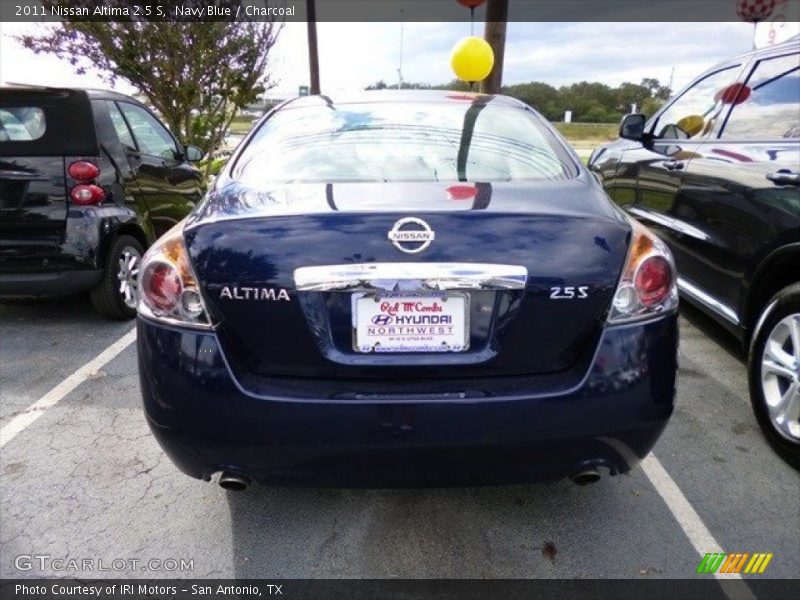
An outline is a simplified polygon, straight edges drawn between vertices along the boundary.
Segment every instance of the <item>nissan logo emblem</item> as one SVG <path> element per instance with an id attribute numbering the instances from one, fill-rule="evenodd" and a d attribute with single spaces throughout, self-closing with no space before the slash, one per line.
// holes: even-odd
<path id="1" fill-rule="evenodd" d="M 429 246 L 435 238 L 435 233 L 427 223 L 421 219 L 413 217 L 407 217 L 397 221 L 387 235 L 388 239 L 392 242 L 394 246 L 403 252 L 413 254 L 421 252 Z"/>

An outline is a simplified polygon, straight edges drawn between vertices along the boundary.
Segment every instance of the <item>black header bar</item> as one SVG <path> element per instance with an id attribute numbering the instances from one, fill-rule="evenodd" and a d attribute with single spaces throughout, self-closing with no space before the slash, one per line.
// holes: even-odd
<path id="1" fill-rule="evenodd" d="M 306 0 L 1 0 L 0 5 L 0 21 L 19 22 L 53 22 L 61 20 L 92 21 L 158 21 L 279 20 L 290 22 L 306 22 Z M 739 0 L 509 0 L 508 21 L 529 22 L 710 22 L 738 21 L 737 8 Z M 455 0 L 316 0 L 316 21 L 324 22 L 470 22 L 470 10 Z M 777 0 L 772 15 L 763 19 L 800 20 L 800 3 L 795 0 Z M 486 3 L 475 9 L 474 20 L 481 23 L 485 18 Z"/>
<path id="2" fill-rule="evenodd" d="M 390 599 L 483 600 L 493 598 L 505 600 L 530 600 L 534 598 L 556 598 L 560 600 L 597 600 L 611 598 L 622 600 L 726 600 L 754 596 L 758 599 L 780 600 L 800 597 L 800 582 L 796 580 L 774 580 L 755 578 L 744 580 L 718 580 L 711 575 L 681 580 L 520 580 L 410 579 L 351 580 L 346 579 L 296 580 L 253 580 L 53 579 L 0 580 L 0 600 L 137 600 L 141 599 L 176 600 L 253 600 L 259 599 L 314 600 L 338 599 L 357 600 Z"/>

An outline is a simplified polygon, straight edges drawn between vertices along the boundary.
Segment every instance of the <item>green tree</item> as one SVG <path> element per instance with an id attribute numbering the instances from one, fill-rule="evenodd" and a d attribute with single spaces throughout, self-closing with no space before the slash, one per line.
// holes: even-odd
<path id="1" fill-rule="evenodd" d="M 470 84 L 461 80 L 457 79 L 452 79 L 449 83 L 432 86 L 430 89 L 441 90 L 466 91 L 471 91 L 478 92 L 478 86 L 474 86 L 471 88 Z"/>
<path id="2" fill-rule="evenodd" d="M 630 113 L 631 105 L 636 104 L 639 109 L 651 98 L 651 91 L 647 86 L 634 84 L 629 82 L 624 82 L 615 90 L 616 96 L 616 103 L 615 110 L 623 114 Z"/>
<path id="3" fill-rule="evenodd" d="M 550 85 L 540 82 L 531 82 L 527 83 L 504 86 L 501 91 L 503 93 L 518 99 L 534 108 L 549 120 L 554 121 L 561 120 L 564 114 L 565 106 L 558 90 Z"/>
<path id="4" fill-rule="evenodd" d="M 197 145 L 210 155 L 219 147 L 237 111 L 256 100 L 266 90 L 274 85 L 267 71 L 269 55 L 282 27 L 274 22 L 235 22 L 218 20 L 209 22 L 150 22 L 131 20 L 116 22 L 88 22 L 66 21 L 42 34 L 19 36 L 22 44 L 36 53 L 50 53 L 69 61 L 79 74 L 94 69 L 112 85 L 118 79 L 125 80 L 138 89 L 161 115 L 182 143 Z M 119 0 L 106 0 L 108 6 L 130 6 L 138 3 Z M 73 0 L 69 6 L 95 6 L 95 0 Z M 205 6 L 208 2 L 185 0 L 184 5 Z M 236 2 L 220 0 L 215 4 L 236 7 Z M 43 0 L 46 6 L 58 4 L 58 0 Z"/>
<path id="5" fill-rule="evenodd" d="M 630 111 L 631 105 L 635 103 L 640 111 L 648 115 L 654 114 L 669 98 L 670 90 L 654 78 L 646 78 L 639 84 L 625 82 L 614 88 L 601 83 L 591 82 L 581 82 L 562 87 L 557 89 L 547 83 L 535 81 L 503 86 L 500 93 L 516 98 L 533 107 L 550 121 L 561 121 L 566 110 L 573 111 L 573 122 L 602 123 L 615 123 Z M 423 89 L 469 91 L 470 85 L 457 79 L 445 84 L 433 85 L 405 82 L 403 89 Z M 367 86 L 368 90 L 391 88 L 382 80 Z"/>
<path id="6" fill-rule="evenodd" d="M 649 89 L 652 97 L 663 102 L 669 99 L 672 92 L 669 87 L 661 85 L 658 79 L 654 78 L 644 78 L 641 83 L 642 86 Z"/>
<path id="7" fill-rule="evenodd" d="M 612 88 L 604 84 L 584 81 L 560 88 L 559 92 L 567 109 L 573 111 L 573 120 L 591 122 L 612 122 L 618 120 L 622 115 L 616 111 L 616 94 Z"/>
<path id="8" fill-rule="evenodd" d="M 387 84 L 384 80 L 380 80 L 367 86 L 365 90 L 371 91 L 376 90 L 393 89 L 397 89 L 397 83 Z M 402 84 L 402 89 L 417 90 L 423 90 L 432 89 L 431 84 L 412 82 L 404 82 Z"/>
<path id="9" fill-rule="evenodd" d="M 648 98 L 640 107 L 640 112 L 641 112 L 649 117 L 653 115 L 664 105 L 664 101 L 656 98 Z"/>

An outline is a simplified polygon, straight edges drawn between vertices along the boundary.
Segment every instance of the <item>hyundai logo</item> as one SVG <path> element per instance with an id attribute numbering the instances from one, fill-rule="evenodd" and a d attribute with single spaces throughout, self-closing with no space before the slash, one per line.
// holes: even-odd
<path id="1" fill-rule="evenodd" d="M 392 323 L 393 317 L 389 315 L 381 314 L 373 316 L 371 320 L 374 325 L 388 325 Z"/>

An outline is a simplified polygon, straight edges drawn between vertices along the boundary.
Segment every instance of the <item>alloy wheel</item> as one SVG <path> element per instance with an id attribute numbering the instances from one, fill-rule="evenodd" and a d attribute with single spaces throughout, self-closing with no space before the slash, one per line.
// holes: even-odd
<path id="1" fill-rule="evenodd" d="M 782 436 L 795 443 L 800 442 L 800 312 L 787 316 L 775 324 L 766 341 L 762 357 L 761 373 L 763 395 L 766 402 L 769 415 L 774 427 Z"/>
<path id="2" fill-rule="evenodd" d="M 138 300 L 138 280 L 139 268 L 142 256 L 140 252 L 135 248 L 126 246 L 119 255 L 117 277 L 119 281 L 119 294 L 125 305 L 131 308 L 136 308 Z"/>

